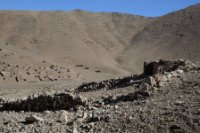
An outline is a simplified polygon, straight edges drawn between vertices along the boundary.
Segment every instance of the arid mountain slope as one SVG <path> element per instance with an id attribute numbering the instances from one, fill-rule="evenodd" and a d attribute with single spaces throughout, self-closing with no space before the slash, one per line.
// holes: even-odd
<path id="1" fill-rule="evenodd" d="M 131 73 L 139 72 L 139 71 L 144 60 L 152 60 L 162 58 L 183 58 L 200 61 L 200 44 L 199 46 L 200 38 L 200 5 L 196 5 L 161 17 L 153 18 L 144 17 L 125 14 L 113 13 L 94 13 L 78 10 L 70 12 L 56 11 L 41 12 L 21 11 L 0 11 L 0 46 L 1 50 L 0 55 L 0 60 L 3 65 L 7 64 L 12 66 L 21 65 L 23 69 L 24 73 L 26 73 L 26 67 L 39 70 L 42 65 L 47 73 L 51 73 L 51 70 L 46 70 L 50 65 L 57 65 L 55 69 L 64 67 L 74 74 L 66 75 L 73 80 L 78 78 L 83 79 L 101 79 L 125 75 Z M 9 68 L 2 67 L 2 71 L 9 69 Z M 65 72 L 59 72 L 65 75 Z"/>
<path id="2" fill-rule="evenodd" d="M 133 36 L 131 40 L 131 44 L 123 51 L 121 56 L 119 57 L 119 61 L 121 61 L 124 67 L 129 69 L 133 71 L 137 64 L 141 65 L 142 62 L 146 60 L 154 60 L 162 58 L 184 58 L 189 59 L 195 61 L 200 61 L 200 23 L 200 5 L 195 5 L 197 6 L 192 6 L 182 10 L 168 14 L 164 16 L 156 18 L 156 20 L 150 23 L 140 32 L 134 36 Z"/>
<path id="3" fill-rule="evenodd" d="M 144 27 L 150 20 L 146 18 L 138 16 L 134 16 L 126 14 L 112 13 L 92 13 L 79 10 L 69 12 L 58 11 L 46 12 L 16 11 L 0 11 L 0 45 L 3 50 L 1 53 L 2 55 L 1 61 L 8 62 L 8 64 L 41 65 L 42 61 L 50 62 L 50 63 L 68 67 L 82 75 L 86 72 L 89 76 L 91 71 L 79 70 L 74 65 L 84 65 L 92 71 L 101 70 L 103 74 L 119 75 L 127 73 L 126 70 L 121 69 L 115 59 L 116 55 L 123 49 L 130 44 L 130 39 L 136 34 L 144 28 Z M 4 57 L 5 53 L 9 56 Z M 23 56 L 23 59 L 19 59 L 21 56 Z"/>

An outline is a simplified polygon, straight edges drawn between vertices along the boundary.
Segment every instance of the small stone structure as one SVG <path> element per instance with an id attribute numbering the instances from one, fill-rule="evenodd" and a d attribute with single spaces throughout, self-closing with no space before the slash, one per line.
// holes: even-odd
<path id="1" fill-rule="evenodd" d="M 144 68 L 143 73 L 148 76 L 153 76 L 157 75 L 162 74 L 165 72 L 170 72 L 182 67 L 185 66 L 185 60 L 179 60 L 175 61 L 167 60 L 158 60 L 160 61 L 144 62 Z"/>
<path id="2" fill-rule="evenodd" d="M 144 70 L 144 74 L 149 75 L 154 75 L 159 73 L 159 62 L 158 61 L 154 61 L 152 62 L 148 63 L 150 62 L 144 62 L 144 69 L 143 72 Z"/>

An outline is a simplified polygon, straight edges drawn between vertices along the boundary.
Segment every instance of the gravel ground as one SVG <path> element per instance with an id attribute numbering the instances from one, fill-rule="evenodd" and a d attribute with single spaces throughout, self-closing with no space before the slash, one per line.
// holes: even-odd
<path id="1" fill-rule="evenodd" d="M 51 133 L 64 132 L 62 133 L 69 132 L 75 133 L 82 132 L 108 132 L 130 133 L 134 132 L 136 133 L 140 132 L 149 133 L 159 132 L 178 133 L 187 132 L 196 133 L 200 132 L 200 68 L 191 64 L 183 69 L 184 72 L 178 73 L 164 80 L 162 86 L 151 86 L 146 83 L 142 82 L 128 86 L 118 88 L 118 87 L 110 89 L 100 88 L 97 90 L 93 90 L 78 93 L 82 98 L 87 99 L 86 104 L 78 106 L 78 107 L 65 110 L 49 110 L 38 112 L 29 111 L 27 112 L 22 110 L 18 112 L 6 110 L 0 112 L 0 132 L 26 132 L 30 133 L 37 132 L 46 132 Z M 169 73 L 165 73 L 164 75 L 169 75 Z M 173 75 L 174 71 L 170 73 Z"/>

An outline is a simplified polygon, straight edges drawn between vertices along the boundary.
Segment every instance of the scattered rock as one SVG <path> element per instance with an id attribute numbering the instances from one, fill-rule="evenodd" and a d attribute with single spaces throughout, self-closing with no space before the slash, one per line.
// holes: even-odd
<path id="1" fill-rule="evenodd" d="M 168 73 L 166 76 L 168 79 L 169 80 L 173 77 L 171 73 Z"/>
<path id="2" fill-rule="evenodd" d="M 102 70 L 97 70 L 94 72 L 100 73 L 101 71 Z"/>
<path id="3" fill-rule="evenodd" d="M 78 123 L 79 122 L 83 122 L 87 119 L 88 115 L 86 112 L 82 112 L 82 115 L 78 115 L 77 118 Z"/>
<path id="4" fill-rule="evenodd" d="M 182 74 L 184 71 L 180 69 L 175 70 L 178 72 L 176 73 Z"/>
<path id="5" fill-rule="evenodd" d="M 50 111 L 46 110 L 48 111 L 44 111 L 44 114 L 50 114 Z"/>
<path id="6" fill-rule="evenodd" d="M 163 75 L 161 81 L 163 82 L 167 82 L 168 80 L 167 76 L 165 75 Z"/>
<path id="7" fill-rule="evenodd" d="M 177 77 L 178 75 L 176 71 L 172 71 L 171 74 L 173 77 Z"/>
<path id="8" fill-rule="evenodd" d="M 178 101 L 175 101 L 176 106 L 177 105 L 180 105 L 184 103 L 184 101 L 177 100 Z"/>
<path id="9" fill-rule="evenodd" d="M 19 80 L 17 76 L 15 78 L 16 82 L 20 81 Z"/>
<path id="10" fill-rule="evenodd" d="M 4 76 L 3 72 L 0 72 L 0 74 L 3 78 Z"/>
<path id="11" fill-rule="evenodd" d="M 68 112 L 64 110 L 62 110 L 60 116 L 59 117 L 59 121 L 63 124 L 67 124 L 68 122 Z"/>
<path id="12" fill-rule="evenodd" d="M 83 67 L 85 65 L 79 64 L 74 66 L 78 67 Z"/>
<path id="13" fill-rule="evenodd" d="M 30 75 L 32 73 L 28 72 L 27 71 L 27 75 Z"/>
<path id="14" fill-rule="evenodd" d="M 34 115 L 30 115 L 30 116 L 25 118 L 25 121 L 28 122 L 33 122 L 31 123 L 37 122 L 41 122 L 45 120 L 41 118 Z"/>
<path id="15" fill-rule="evenodd" d="M 73 133 L 79 133 L 76 125 L 74 125 L 73 129 Z"/>
<path id="16" fill-rule="evenodd" d="M 152 93 L 153 89 L 153 87 L 146 83 L 145 83 L 140 86 L 141 90 L 139 91 L 143 92 L 146 92 L 150 95 Z"/>
<path id="17" fill-rule="evenodd" d="M 54 65 L 50 65 L 50 69 L 54 69 Z"/>
<path id="18" fill-rule="evenodd" d="M 156 84 L 157 84 L 155 80 L 152 76 L 148 76 L 145 81 L 145 83 L 149 84 L 151 86 L 156 86 Z"/>
<path id="19" fill-rule="evenodd" d="M 4 71 L 1 71 L 0 74 L 2 77 L 5 77 L 9 75 L 9 73 Z"/>

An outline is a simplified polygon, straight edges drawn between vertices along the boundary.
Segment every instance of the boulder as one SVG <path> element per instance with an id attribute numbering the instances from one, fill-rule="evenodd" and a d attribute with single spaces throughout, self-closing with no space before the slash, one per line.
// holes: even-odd
<path id="1" fill-rule="evenodd" d="M 177 77 L 178 75 L 176 71 L 172 71 L 171 74 L 173 77 Z"/>
<path id="2" fill-rule="evenodd" d="M 182 74 L 184 71 L 180 69 L 176 70 L 178 72 L 176 73 Z"/>
<path id="3" fill-rule="evenodd" d="M 64 110 L 62 110 L 60 116 L 59 117 L 59 121 L 63 124 L 67 124 L 68 122 L 68 112 Z"/>
<path id="4" fill-rule="evenodd" d="M 151 86 L 156 86 L 156 84 L 157 84 L 155 80 L 152 76 L 148 76 L 145 81 L 145 83 L 149 84 Z"/>
<path id="5" fill-rule="evenodd" d="M 167 73 L 169 74 L 166 74 L 167 79 L 169 80 L 173 77 L 171 73 Z"/>

